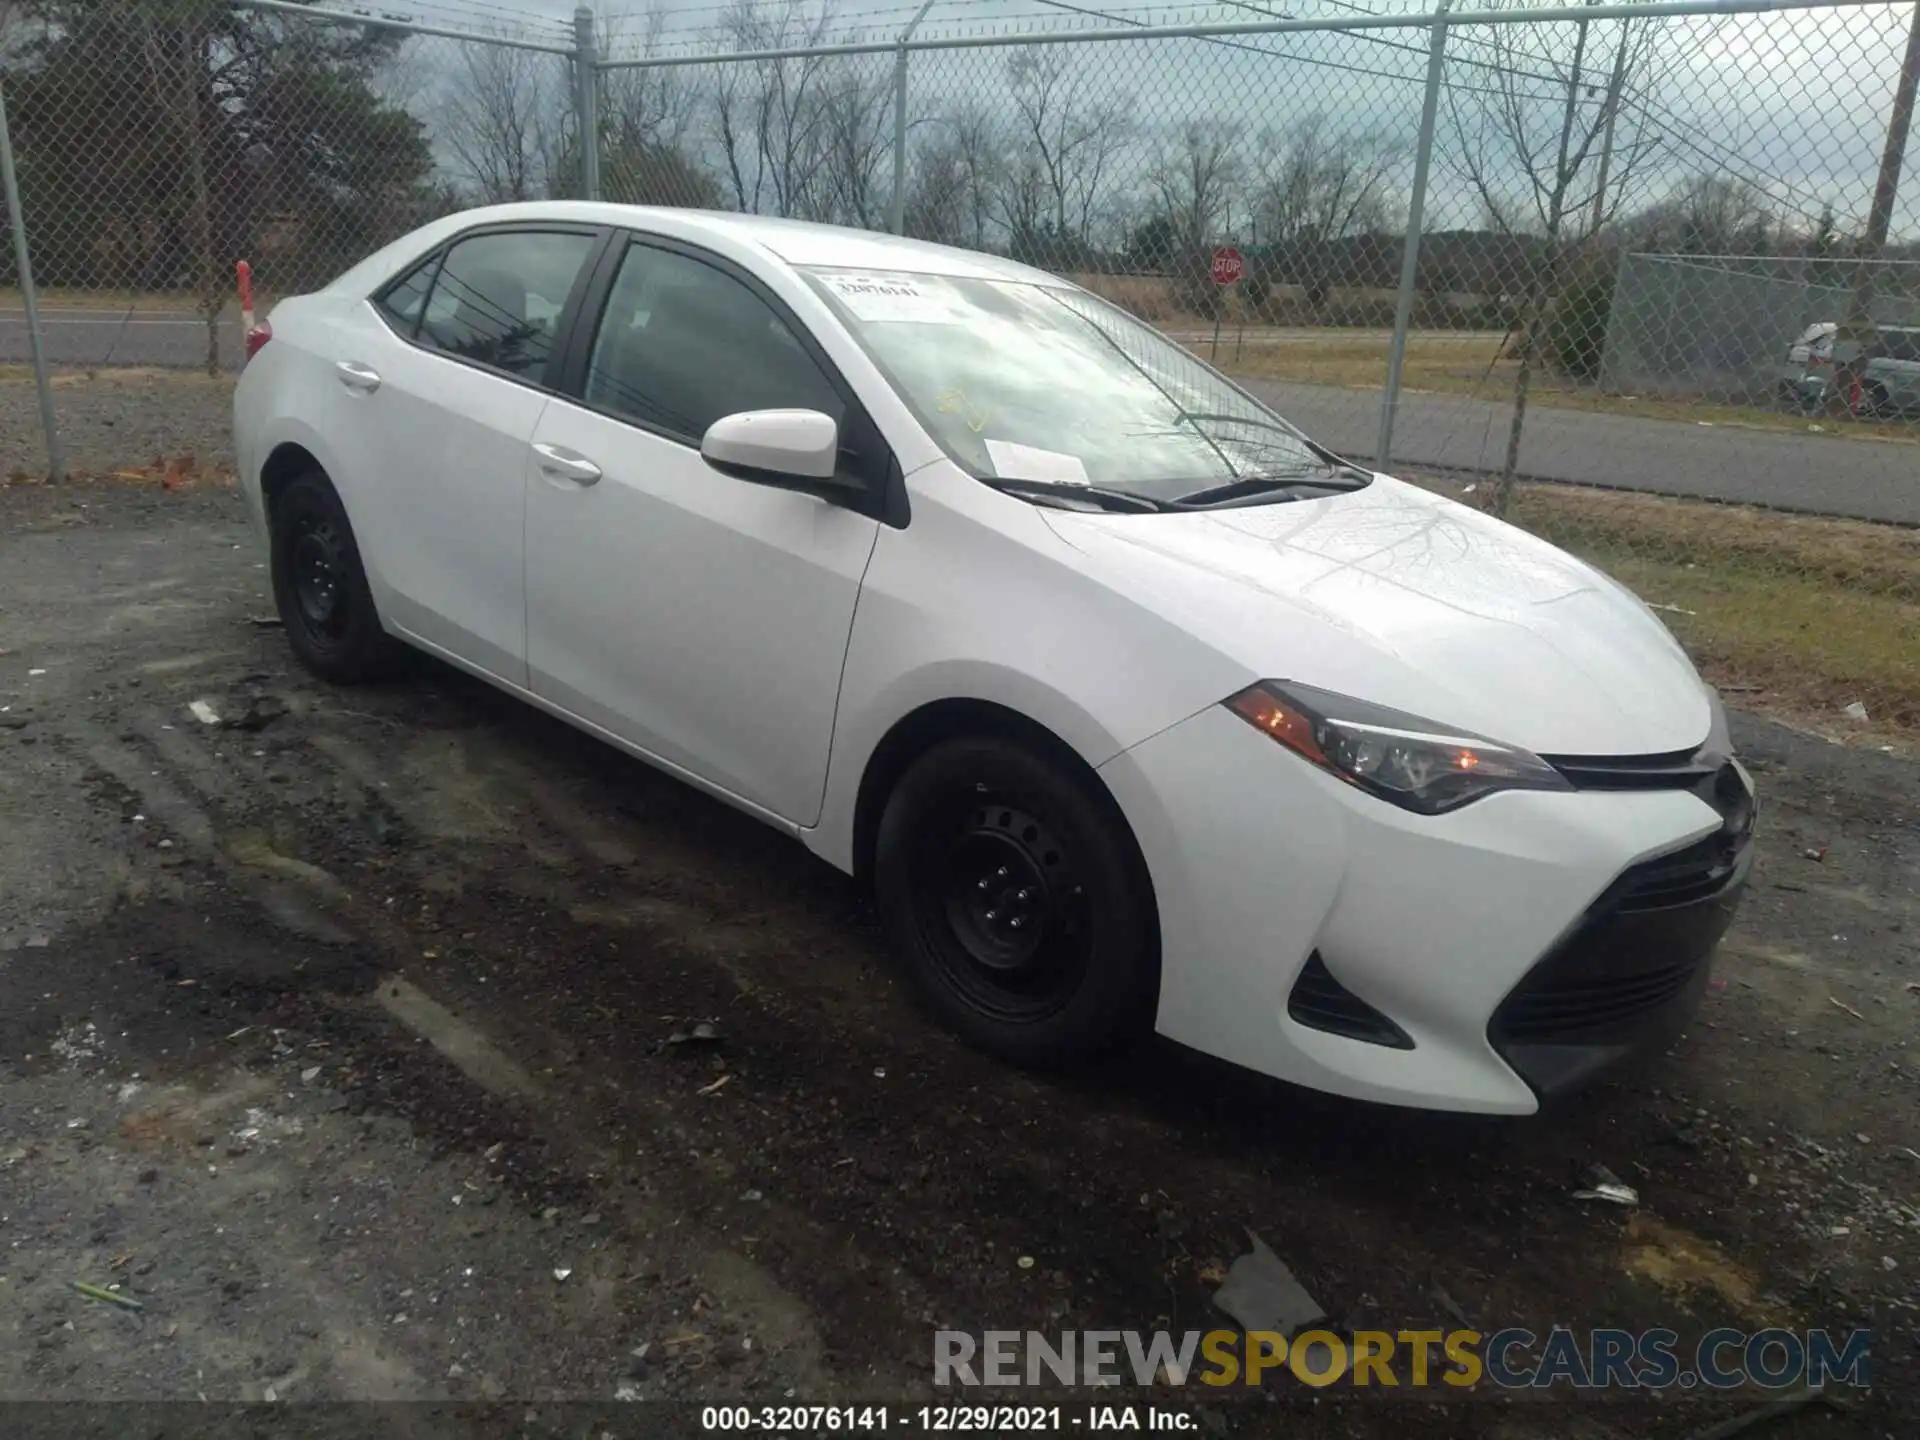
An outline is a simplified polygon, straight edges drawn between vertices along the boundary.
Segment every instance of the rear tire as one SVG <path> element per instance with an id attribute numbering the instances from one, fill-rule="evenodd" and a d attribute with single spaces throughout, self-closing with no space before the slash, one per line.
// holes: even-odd
<path id="1" fill-rule="evenodd" d="M 320 678 L 336 684 L 356 684 L 392 673 L 404 650 L 384 632 L 369 587 L 355 539 L 343 505 L 327 477 L 316 469 L 294 478 L 279 495 L 272 507 L 270 555 L 275 602 L 291 648 L 304 666 Z"/>
<path id="2" fill-rule="evenodd" d="M 925 753 L 906 770 L 889 796 L 876 836 L 875 883 L 882 925 L 929 1010 L 970 1044 L 1020 1065 L 1055 1067 L 1082 1062 L 1146 1033 L 1158 992 L 1159 956 L 1156 914 L 1144 864 L 1116 807 L 1087 780 L 1025 747 L 997 736 L 948 740 Z"/>

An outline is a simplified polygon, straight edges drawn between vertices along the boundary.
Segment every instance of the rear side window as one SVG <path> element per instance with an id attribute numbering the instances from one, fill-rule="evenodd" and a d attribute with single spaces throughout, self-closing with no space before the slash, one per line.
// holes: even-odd
<path id="1" fill-rule="evenodd" d="M 479 235 L 456 243 L 446 254 L 426 301 L 418 336 L 420 342 L 457 357 L 535 381 L 542 378 L 553 350 L 560 316 L 576 277 L 594 242 L 588 234 L 549 232 L 508 232 Z"/>
<path id="2" fill-rule="evenodd" d="M 435 267 L 441 257 L 435 252 L 386 290 L 374 303 L 394 328 L 407 338 L 413 338 L 421 316 Z"/>
<path id="3" fill-rule="evenodd" d="M 585 397 L 593 405 L 697 442 L 712 422 L 728 414 L 764 408 L 802 408 L 820 411 L 841 422 L 845 406 L 837 389 L 773 309 L 747 286 L 722 270 L 682 254 L 636 244 L 629 247 L 610 294 L 590 358 Z"/>

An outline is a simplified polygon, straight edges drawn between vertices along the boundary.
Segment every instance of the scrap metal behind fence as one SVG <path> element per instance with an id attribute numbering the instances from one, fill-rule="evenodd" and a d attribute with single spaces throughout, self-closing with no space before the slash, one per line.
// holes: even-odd
<path id="1" fill-rule="evenodd" d="M 1177 15 L 1070 0 L 998 0 L 990 23 L 971 0 L 872 0 L 861 10 L 782 0 L 567 19 L 512 12 L 496 0 L 394 0 L 374 15 L 271 0 L 0 0 L 0 74 L 48 364 L 238 365 L 232 266 L 248 259 L 263 301 L 314 285 L 426 219 L 480 202 L 567 196 L 745 211 L 887 230 L 996 252 L 1075 280 L 1199 351 L 1340 452 L 1431 476 L 1455 475 L 1506 514 L 1519 477 L 1638 488 L 1920 525 L 1920 347 L 1912 333 L 1920 219 L 1907 136 L 1920 67 L 1920 7 L 1877 0 L 1669 0 L 1532 8 L 1486 0 L 1382 14 L 1352 0 L 1311 0 L 1282 17 L 1242 0 Z M 1 360 L 27 361 L 32 323 L 0 317 Z M 1673 558 L 1640 534 L 1613 568 Z M 1240 251 L 1239 280 L 1216 284 L 1215 252 Z"/>

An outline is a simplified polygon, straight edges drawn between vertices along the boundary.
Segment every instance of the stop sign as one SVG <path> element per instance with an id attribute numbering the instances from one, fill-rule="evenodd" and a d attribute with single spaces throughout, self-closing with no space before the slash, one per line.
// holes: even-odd
<path id="1" fill-rule="evenodd" d="M 1211 258 L 1210 274 L 1213 282 L 1222 286 L 1238 282 L 1243 277 L 1244 261 L 1242 254 L 1235 247 L 1221 247 L 1214 251 Z"/>

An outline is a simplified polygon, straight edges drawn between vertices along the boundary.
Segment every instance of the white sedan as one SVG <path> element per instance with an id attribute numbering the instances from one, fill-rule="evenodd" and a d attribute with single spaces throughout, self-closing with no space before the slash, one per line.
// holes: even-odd
<path id="1" fill-rule="evenodd" d="M 404 644 L 439 656 L 769 823 L 874 886 L 891 947 L 936 1015 L 973 1043 L 1020 1063 L 1069 1063 L 1153 1029 L 1185 1045 L 1305 1086 L 1402 1105 L 1518 1114 L 1685 1023 L 1746 877 L 1754 802 L 1713 695 L 1657 618 L 1606 575 L 1517 529 L 1331 454 L 1157 331 L 1061 279 L 999 258 L 869 233 L 750 217 L 576 202 L 477 209 L 432 223 L 372 256 L 317 293 L 284 300 L 252 335 L 234 409 L 237 457 L 292 648 L 321 677 L 350 683 L 384 671 Z"/>

